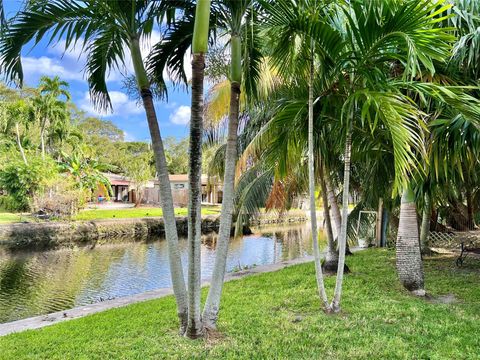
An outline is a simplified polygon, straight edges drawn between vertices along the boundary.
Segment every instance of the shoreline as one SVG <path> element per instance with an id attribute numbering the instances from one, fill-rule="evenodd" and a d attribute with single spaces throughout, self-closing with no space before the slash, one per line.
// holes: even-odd
<path id="1" fill-rule="evenodd" d="M 115 219 L 84 221 L 66 221 L 33 223 L 0 224 L 0 247 L 4 247 L 9 250 L 48 250 L 65 247 L 93 245 L 121 241 L 138 241 L 147 239 L 148 237 L 157 236 L 163 237 L 165 232 L 163 217 L 149 217 L 145 218 L 137 218 Z M 273 218 L 255 220 L 255 227 L 269 224 L 291 224 L 307 222 L 306 216 L 296 213 L 291 215 L 278 216 Z M 220 220 L 220 216 L 210 216 L 202 217 L 202 234 L 208 234 L 218 232 Z M 188 227 L 187 216 L 176 217 L 176 223 L 179 236 L 187 236 Z"/>
<path id="2" fill-rule="evenodd" d="M 138 294 L 114 299 L 60 311 L 48 314 L 36 316 L 11 322 L 0 324 L 0 337 L 28 330 L 38 329 L 63 322 L 84 317 L 90 315 L 116 308 L 124 307 L 133 304 L 161 298 L 174 294 L 172 288 L 162 288 Z M 311 256 L 304 257 L 280 262 L 272 264 L 262 265 L 237 272 L 226 273 L 224 282 L 228 282 L 238 280 L 253 275 L 278 271 L 290 266 L 311 262 L 315 259 Z M 209 281 L 203 281 L 202 288 L 210 285 Z M 326 254 L 322 253 L 322 257 Z"/>

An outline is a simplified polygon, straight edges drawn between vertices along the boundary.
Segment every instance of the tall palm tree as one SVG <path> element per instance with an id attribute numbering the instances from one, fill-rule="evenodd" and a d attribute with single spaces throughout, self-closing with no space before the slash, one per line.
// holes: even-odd
<path id="1" fill-rule="evenodd" d="M 282 60 L 281 67 L 289 64 L 288 55 L 291 51 L 287 44 L 295 46 L 297 39 L 294 34 L 303 33 L 313 38 L 323 68 L 318 77 L 322 89 L 315 101 L 318 105 L 328 106 L 329 91 L 342 98 L 343 108 L 332 109 L 328 116 L 338 119 L 342 126 L 344 154 L 342 221 L 339 239 L 339 258 L 335 293 L 331 306 L 335 312 L 340 311 L 340 302 L 342 290 L 347 230 L 351 149 L 352 134 L 362 129 L 374 132 L 378 128 L 387 129 L 393 144 L 396 188 L 402 188 L 408 178 L 410 169 L 416 165 L 415 152 L 422 151 L 423 144 L 419 129 L 420 112 L 392 79 L 392 65 L 399 61 L 402 65 L 400 81 L 406 81 L 424 72 L 431 73 L 435 71 L 433 60 L 443 61 L 447 58 L 449 42 L 452 38 L 447 30 L 435 26 L 449 6 L 437 8 L 440 4 L 422 0 L 403 2 L 392 0 L 382 2 L 381 6 L 376 2 L 352 1 L 323 7 L 326 15 L 320 20 L 305 15 L 300 18 L 296 17 L 300 3 L 286 0 L 271 2 L 269 24 L 273 31 L 272 37 L 277 44 L 278 51 L 275 55 Z M 331 37 L 326 36 L 328 27 L 342 34 L 342 38 L 334 42 L 328 42 Z M 294 73 L 298 78 L 303 72 L 299 71 Z M 433 36 L 436 40 L 435 46 L 430 40 Z M 282 27 L 289 31 L 281 32 Z"/>
<path id="2" fill-rule="evenodd" d="M 243 43 L 247 40 L 242 32 L 243 22 L 248 13 L 251 0 L 223 0 L 221 8 L 224 14 L 225 23 L 230 34 L 230 52 L 231 56 L 230 73 L 230 105 L 225 156 L 222 209 L 221 210 L 219 234 L 216 247 L 216 254 L 211 283 L 204 309 L 202 314 L 204 323 L 207 328 L 215 329 L 220 307 L 220 303 L 226 267 L 227 255 L 231 231 L 235 192 L 234 188 L 237 157 L 237 145 L 239 117 L 240 97 L 242 82 L 242 58 L 248 59 Z M 252 66 L 249 71 L 255 70 L 256 66 Z"/>
<path id="3" fill-rule="evenodd" d="M 3 132 L 13 132 L 15 137 L 19 152 L 25 165 L 29 165 L 26 154 L 22 141 L 22 129 L 27 128 L 32 121 L 32 111 L 31 104 L 25 99 L 19 99 L 3 105 L 1 111 L 2 118 L 0 122 L 2 124 Z"/>
<path id="4" fill-rule="evenodd" d="M 0 56 L 1 68 L 11 80 L 24 80 L 20 56 L 22 47 L 34 38 L 37 44 L 42 37 L 53 43 L 63 39 L 66 51 L 79 44 L 87 54 L 85 70 L 92 100 L 95 106 L 105 109 L 112 107 L 105 78 L 109 71 L 122 67 L 129 58 L 132 62 L 139 93 L 145 110 L 155 156 L 156 168 L 160 184 L 161 203 L 165 220 L 165 232 L 168 243 L 170 266 L 181 331 L 185 331 L 187 323 L 187 295 L 181 262 L 173 203 L 163 143 L 154 106 L 151 82 L 147 74 L 140 47 L 140 39 L 149 39 L 156 23 L 160 25 L 164 14 L 161 9 L 165 2 L 159 1 L 155 2 L 130 0 L 41 0 L 33 2 L 28 2 L 23 10 L 14 18 L 0 41 Z M 162 79 L 158 76 L 155 81 L 163 85 Z"/>
<path id="5" fill-rule="evenodd" d="M 40 95 L 36 97 L 33 101 L 40 125 L 40 135 L 42 159 L 45 159 L 45 133 L 48 126 L 64 121 L 68 118 L 67 109 L 65 102 L 59 100 L 60 95 L 64 97 L 68 102 L 71 98 L 68 88 L 69 84 L 65 81 L 60 80 L 58 76 L 51 78 L 47 76 L 41 76 L 39 86 Z"/>
<path id="6" fill-rule="evenodd" d="M 46 133 L 49 127 L 59 126 L 58 124 L 69 120 L 66 103 L 61 101 L 50 95 L 39 95 L 32 99 L 33 110 L 35 114 L 36 121 L 38 121 L 40 126 L 40 138 L 42 159 L 45 159 L 45 142 L 47 134 Z"/>
<path id="7" fill-rule="evenodd" d="M 189 152 L 189 187 L 188 220 L 189 262 L 188 269 L 188 299 L 189 305 L 187 330 L 186 335 L 191 338 L 199 338 L 203 332 L 203 327 L 200 310 L 201 280 L 200 268 L 201 264 L 201 204 L 202 186 L 201 182 L 202 166 L 203 109 L 203 95 L 205 56 L 208 46 L 209 21 L 210 13 L 210 0 L 198 0 L 196 7 L 195 21 L 192 45 L 192 86 Z"/>
<path id="8" fill-rule="evenodd" d="M 223 186 L 223 195 L 219 234 L 216 247 L 216 254 L 214 268 L 209 291 L 202 315 L 204 327 L 215 329 L 219 310 L 232 222 L 235 168 L 237 153 L 240 94 L 243 90 L 248 93 L 254 93 L 256 89 L 256 81 L 259 77 L 260 54 L 258 50 L 258 31 L 253 25 L 256 20 L 255 10 L 251 0 L 219 0 L 212 3 L 210 22 L 210 42 L 214 41 L 218 33 L 229 35 L 228 44 L 230 48 L 230 73 L 228 77 L 230 92 L 229 117 L 224 162 L 225 166 Z M 194 17 L 191 15 L 192 1 L 171 1 L 171 8 L 179 8 L 182 14 L 179 20 L 172 24 L 165 39 L 155 47 L 150 58 L 150 70 L 153 77 L 160 76 L 164 66 L 168 68 L 173 77 L 182 82 L 186 82 L 186 77 L 183 71 L 183 58 L 191 43 Z"/>
<path id="9" fill-rule="evenodd" d="M 324 285 L 318 242 L 318 236 L 315 199 L 315 177 L 314 152 L 314 84 L 316 76 L 323 77 L 329 71 L 335 55 L 340 48 L 342 40 L 338 32 L 332 27 L 325 23 L 326 13 L 324 9 L 328 1 L 302 1 L 298 2 L 289 0 L 276 2 L 263 2 L 267 12 L 266 27 L 272 40 L 272 60 L 286 79 L 292 79 L 292 84 L 298 84 L 298 77 L 306 80 L 308 91 L 307 107 L 308 111 L 308 141 L 308 171 L 310 218 L 312 229 L 312 235 L 315 263 L 317 286 L 322 306 L 328 313 L 331 308 L 329 304 Z M 317 58 L 322 66 L 320 74 L 315 73 Z M 297 42 L 304 43 L 303 47 L 297 48 Z"/>

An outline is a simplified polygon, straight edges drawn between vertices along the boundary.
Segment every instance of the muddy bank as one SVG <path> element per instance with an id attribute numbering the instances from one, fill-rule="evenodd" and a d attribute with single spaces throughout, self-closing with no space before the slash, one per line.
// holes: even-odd
<path id="1" fill-rule="evenodd" d="M 127 240 L 142 240 L 152 236 L 163 236 L 165 231 L 164 218 L 157 218 L 117 219 L 86 221 L 27 223 L 19 223 L 0 226 L 0 245 L 12 249 L 48 249 L 78 245 L 82 245 Z M 202 232 L 206 234 L 217 231 L 219 226 L 219 216 L 209 216 L 202 219 Z M 179 236 L 187 236 L 187 217 L 177 217 L 176 220 Z"/>
<path id="2" fill-rule="evenodd" d="M 91 245 L 124 241 L 139 241 L 152 237 L 165 236 L 164 219 L 160 217 L 150 218 L 116 219 L 85 221 L 66 221 L 34 223 L 20 223 L 0 225 L 0 245 L 9 249 L 27 249 L 38 250 L 87 245 Z M 285 216 L 254 221 L 252 225 L 300 223 L 306 221 L 305 217 L 297 214 L 290 216 Z M 202 233 L 208 235 L 219 231 L 219 216 L 207 216 L 202 219 Z M 187 217 L 177 217 L 176 220 L 179 237 L 186 237 L 188 229 Z M 245 227 L 244 231 L 248 233 L 249 229 Z"/>

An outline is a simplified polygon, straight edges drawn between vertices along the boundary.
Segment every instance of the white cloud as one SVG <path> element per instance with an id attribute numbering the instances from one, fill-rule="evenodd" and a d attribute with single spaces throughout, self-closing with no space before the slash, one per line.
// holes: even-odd
<path id="1" fill-rule="evenodd" d="M 122 133 L 124 133 L 124 137 L 125 141 L 131 142 L 136 141 L 137 141 L 137 138 L 133 135 L 132 134 L 125 131 Z"/>
<path id="2" fill-rule="evenodd" d="M 168 102 L 164 104 L 164 107 L 167 109 L 172 109 L 177 107 L 178 106 L 177 102 L 168 103 Z"/>
<path id="3" fill-rule="evenodd" d="M 65 50 L 66 41 L 63 39 L 57 42 L 54 46 L 50 46 L 47 50 L 48 53 L 65 58 L 69 58 L 73 60 L 77 60 L 83 64 L 87 58 L 87 52 L 82 48 L 83 44 L 83 39 L 80 39 L 75 45 L 70 47 L 68 51 Z"/>
<path id="4" fill-rule="evenodd" d="M 63 79 L 68 81 L 72 80 L 85 81 L 83 69 L 87 60 L 87 50 L 82 48 L 83 43 L 83 39 L 79 39 L 76 45 L 70 47 L 68 51 L 65 51 L 65 40 L 61 40 L 53 46 L 48 46 L 47 53 L 51 56 L 31 57 L 27 57 L 23 58 L 23 65 L 25 70 L 25 74 L 32 75 L 57 75 Z M 107 82 L 121 82 L 125 77 L 134 73 L 133 65 L 130 58 L 130 51 L 128 46 L 124 46 L 125 64 L 120 63 L 120 69 L 112 69 L 107 75 Z M 153 46 L 159 42 L 161 37 L 160 32 L 153 30 L 150 39 L 141 41 L 141 48 L 142 58 L 146 60 L 151 51 Z M 184 60 L 184 70 L 189 81 L 191 78 L 191 73 L 190 48 L 185 55 Z M 170 78 L 165 70 L 164 77 L 168 82 Z"/>
<path id="5" fill-rule="evenodd" d="M 58 75 L 61 79 L 66 80 L 74 80 L 83 81 L 83 74 L 81 70 L 77 69 L 68 69 L 63 65 L 61 60 L 57 59 L 53 59 L 48 57 L 43 56 L 39 58 L 31 57 L 26 57 L 22 58 L 22 62 L 24 73 L 30 75 L 52 75 L 50 76 Z"/>
<path id="6" fill-rule="evenodd" d="M 89 92 L 85 92 L 84 97 L 79 103 L 80 108 L 88 113 L 88 114 L 96 116 L 103 116 L 107 117 L 112 116 L 119 116 L 123 117 L 131 115 L 135 115 L 143 113 L 144 111 L 141 107 L 137 106 L 136 102 L 128 98 L 127 94 L 119 91 L 110 91 L 109 93 L 113 109 L 113 113 L 111 112 L 99 111 L 93 107 L 93 105 L 91 101 Z"/>
<path id="7" fill-rule="evenodd" d="M 181 105 L 183 106 L 178 107 L 171 115 L 170 113 L 169 119 L 171 123 L 179 125 L 184 125 L 189 123 L 190 119 L 191 112 L 191 108 L 188 106 Z"/>

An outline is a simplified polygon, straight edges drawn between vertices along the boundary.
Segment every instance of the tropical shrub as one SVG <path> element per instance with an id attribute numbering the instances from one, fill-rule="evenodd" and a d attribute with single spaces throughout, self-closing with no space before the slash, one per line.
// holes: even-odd
<path id="1" fill-rule="evenodd" d="M 27 165 L 19 158 L 12 160 L 4 167 L 0 171 L 0 188 L 6 192 L 8 199 L 2 201 L 8 204 L 10 210 L 30 210 L 34 195 L 42 191 L 45 187 L 49 180 L 55 177 L 58 173 L 57 167 L 54 161 L 50 157 L 43 160 L 39 157 L 30 157 Z"/>

